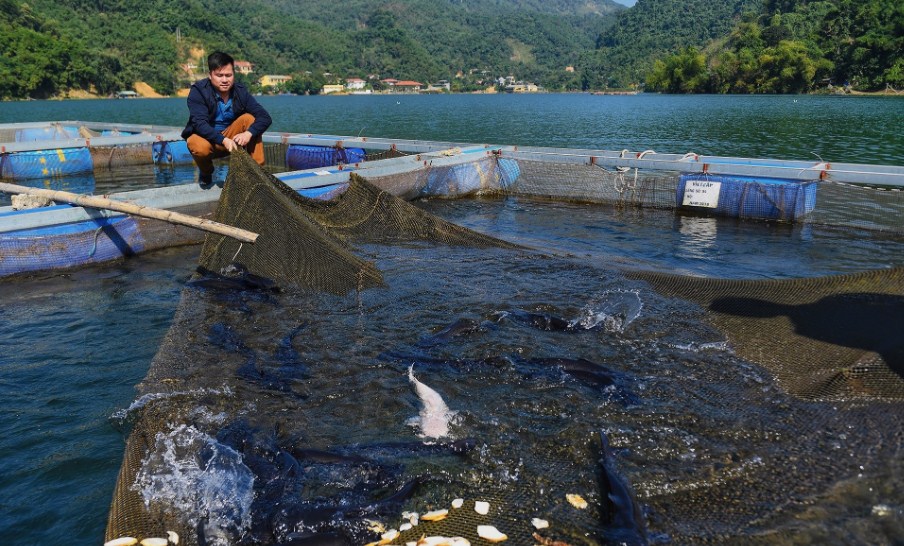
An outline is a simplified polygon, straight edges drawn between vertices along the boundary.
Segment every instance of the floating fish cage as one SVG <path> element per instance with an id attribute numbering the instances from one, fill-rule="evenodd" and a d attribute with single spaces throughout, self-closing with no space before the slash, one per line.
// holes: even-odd
<path id="1" fill-rule="evenodd" d="M 568 243 L 532 248 L 450 222 L 389 193 L 387 188 L 408 195 L 541 195 L 647 195 L 674 200 L 675 177 L 623 177 L 590 164 L 553 163 L 476 146 L 451 153 L 424 153 L 374 165 L 353 166 L 329 205 L 296 194 L 244 154 L 234 154 L 215 220 L 262 234 L 253 246 L 211 234 L 200 251 L 198 274 L 187 283 L 171 325 L 128 412 L 129 435 L 112 500 L 105 539 L 178 536 L 181 544 L 334 544 L 338 546 L 422 544 L 547 544 L 752 543 L 767 535 L 777 543 L 813 542 L 843 519 L 857 542 L 882 544 L 883 528 L 860 529 L 876 517 L 863 508 L 892 500 L 900 488 L 904 390 L 897 337 L 904 293 L 904 268 L 890 268 L 832 277 L 777 280 L 715 279 L 638 269 L 617 260 L 589 260 Z M 329 180 L 343 173 L 314 173 L 309 179 Z M 569 194 L 567 180 L 584 181 Z"/>
<path id="2" fill-rule="evenodd" d="M 422 198 L 457 198 L 475 195 L 505 195 L 628 208 L 673 210 L 676 214 L 709 215 L 794 224 L 825 224 L 896 233 L 903 233 L 904 167 L 685 155 L 639 152 L 549 148 L 290 133 L 265 133 L 263 141 L 268 170 L 293 189 L 310 197 L 331 198 L 348 188 L 350 173 L 356 173 L 390 194 L 408 200 Z M 90 194 L 94 186 L 93 172 L 131 162 L 171 166 L 192 161 L 178 128 L 72 122 L 53 124 L 16 124 L 0 128 L 0 135 L 23 141 L 0 144 L 3 179 L 20 180 L 28 186 Z M 138 238 L 109 226 L 85 227 L 101 218 L 122 217 L 120 213 L 62 205 L 19 211 L 0 206 L 0 256 L 17 255 L 21 260 L 8 260 L 0 276 L 67 265 L 73 267 L 101 259 L 93 245 L 110 244 L 122 257 L 157 248 L 202 241 L 202 232 L 188 228 L 175 228 L 150 221 L 139 221 Z M 110 194 L 111 198 L 203 216 L 212 215 L 220 194 L 220 185 L 205 190 L 192 183 Z M 25 246 L 18 239 L 34 240 L 43 227 L 58 257 L 45 259 L 37 247 Z M 69 244 L 76 227 L 90 234 L 91 245 Z"/>
<path id="3" fill-rule="evenodd" d="M 628 268 L 617 260 L 586 260 L 581 252 L 527 247 L 454 224 L 406 201 L 473 196 L 586 203 L 593 215 L 649 208 L 799 224 L 816 223 L 904 234 L 904 169 L 896 167 L 415 141 L 293 134 L 265 135 L 265 153 L 276 165 L 294 155 L 308 167 L 271 175 L 241 152 L 230 157 L 229 182 L 209 188 L 186 184 L 114 194 L 110 198 L 202 216 L 262 234 L 253 246 L 148 219 L 66 205 L 22 210 L 0 207 L 0 276 L 100 262 L 167 246 L 203 242 L 197 275 L 188 282 L 172 323 L 127 415 L 129 434 L 109 513 L 106 538 L 112 546 L 150 537 L 159 544 L 324 544 L 483 543 L 507 539 L 513 544 L 674 543 L 791 542 L 820 514 L 801 542 L 820 542 L 839 520 L 852 532 L 895 509 L 872 501 L 900 489 L 904 388 L 898 335 L 904 279 L 901 267 L 824 278 L 772 280 L 714 279 Z M 156 150 L 161 161 L 175 161 L 179 151 L 168 144 Z"/>

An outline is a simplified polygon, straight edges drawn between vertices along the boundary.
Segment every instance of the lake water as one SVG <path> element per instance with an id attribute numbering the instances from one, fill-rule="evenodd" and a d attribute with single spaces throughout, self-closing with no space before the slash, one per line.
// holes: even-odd
<path id="1" fill-rule="evenodd" d="M 16 544 L 101 544 L 108 510 L 124 448 L 124 423 L 114 416 L 135 400 L 135 385 L 143 379 L 170 324 L 185 283 L 192 273 L 198 248 L 163 251 L 114 265 L 0 283 L 0 397 L 3 413 L 0 429 L 0 528 Z M 577 95 L 261 97 L 274 118 L 273 131 L 488 143 L 706 154 L 904 165 L 904 99 L 889 97 L 779 96 L 601 96 Z M 904 243 L 894 238 L 873 239 L 813 226 L 791 227 L 762 223 L 676 216 L 669 212 L 614 213 L 608 208 L 534 203 L 513 199 L 502 201 L 431 202 L 423 206 L 468 227 L 534 246 L 544 245 L 587 257 L 587 268 L 615 260 L 698 275 L 740 278 L 769 278 L 822 275 L 904 265 Z M 0 103 L 0 122 L 76 120 L 182 126 L 186 116 L 184 99 Z M 380 258 L 417 283 L 417 273 L 390 255 Z M 418 334 L 428 334 L 428 326 L 441 326 L 442 317 L 436 315 Z M 465 296 L 469 280 L 462 277 L 455 288 Z M 355 325 L 352 305 L 340 319 Z M 503 298 L 501 291 L 485 288 L 487 294 Z M 522 284 L 529 273 L 517 271 Z M 576 308 L 588 302 L 570 301 Z M 462 309 L 446 309 L 451 316 Z"/>
<path id="2" fill-rule="evenodd" d="M 670 96 L 666 95 L 600 96 L 585 94 L 500 95 L 334 96 L 284 96 L 259 98 L 274 118 L 273 131 L 486 143 L 642 151 L 651 149 L 661 153 L 682 153 L 809 160 L 818 156 L 829 162 L 900 164 L 904 161 L 904 100 L 899 97 L 799 96 Z M 183 126 L 187 118 L 184 99 L 143 99 L 139 100 L 113 100 L 0 102 L 0 123 L 75 119 L 79 120 Z"/>

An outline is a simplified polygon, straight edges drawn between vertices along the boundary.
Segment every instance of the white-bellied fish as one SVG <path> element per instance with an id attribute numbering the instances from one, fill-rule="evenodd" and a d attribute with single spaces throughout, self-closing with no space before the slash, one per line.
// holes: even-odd
<path id="1" fill-rule="evenodd" d="M 408 422 L 420 427 L 422 437 L 433 438 L 441 438 L 449 435 L 449 423 L 454 414 L 446 405 L 439 393 L 418 380 L 413 373 L 413 365 L 411 365 L 408 372 L 408 376 L 422 404 L 422 408 L 418 416 Z"/>

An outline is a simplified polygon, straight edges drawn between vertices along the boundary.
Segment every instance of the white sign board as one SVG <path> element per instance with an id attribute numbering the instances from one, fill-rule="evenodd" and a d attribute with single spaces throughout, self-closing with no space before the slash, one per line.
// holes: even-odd
<path id="1" fill-rule="evenodd" d="M 689 206 L 713 208 L 717 208 L 721 185 L 721 182 L 714 182 L 703 180 L 688 180 L 685 185 L 682 204 L 684 206 Z"/>

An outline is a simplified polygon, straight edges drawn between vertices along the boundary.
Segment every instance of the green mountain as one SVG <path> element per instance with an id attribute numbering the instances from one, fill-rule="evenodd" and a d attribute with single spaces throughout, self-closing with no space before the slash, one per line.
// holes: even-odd
<path id="1" fill-rule="evenodd" d="M 144 80 L 162 94 L 170 94 L 185 84 L 180 79 L 180 64 L 191 58 L 192 50 L 223 50 L 255 64 L 255 73 L 312 74 L 312 87 L 320 86 L 323 71 L 343 77 L 374 75 L 431 82 L 440 79 L 453 80 L 460 71 L 465 77 L 455 83 L 474 86 L 491 75 L 536 81 L 553 88 L 575 88 L 578 79 L 564 68 L 577 62 L 624 7 L 609 0 L 383 0 L 311 0 L 302 3 L 288 0 L 246 0 L 226 3 L 213 0 L 36 0 L 0 0 L 0 7 L 11 16 L 0 23 L 0 38 L 4 48 L 4 72 L 0 79 L 0 97 L 48 97 L 72 88 L 91 88 L 103 95 Z M 19 54 L 19 50 L 33 52 L 35 57 Z"/>
<path id="2" fill-rule="evenodd" d="M 680 93 L 799 93 L 823 90 L 842 92 L 851 89 L 873 91 L 904 87 L 904 4 L 899 0 L 765 0 L 765 11 L 745 17 L 726 37 L 711 43 L 703 50 L 689 47 L 656 62 L 648 75 L 647 81 L 649 89 Z"/>
<path id="3" fill-rule="evenodd" d="M 458 91 L 492 86 L 494 77 L 507 76 L 536 83 L 552 90 L 588 90 L 646 85 L 648 89 L 676 92 L 796 92 L 812 90 L 830 81 L 871 90 L 904 84 L 904 1 L 889 0 L 640 0 L 630 10 L 610 0 L 273 0 L 244 0 L 237 2 L 197 0 L 0 0 L 0 98 L 45 98 L 85 89 L 104 96 L 143 80 L 164 95 L 186 86 L 192 76 L 181 67 L 187 62 L 203 74 L 203 51 L 223 50 L 255 64 L 255 74 L 292 74 L 291 91 L 316 91 L 331 79 L 373 76 L 431 82 L 448 79 Z"/>
<path id="4" fill-rule="evenodd" d="M 584 57 L 580 68 L 587 79 L 584 88 L 625 87 L 643 83 L 646 75 L 657 59 L 689 46 L 703 46 L 711 40 L 724 36 L 729 33 L 745 12 L 760 9 L 760 0 L 639 0 L 635 6 L 621 14 L 613 26 L 598 37 L 596 50 Z"/>

